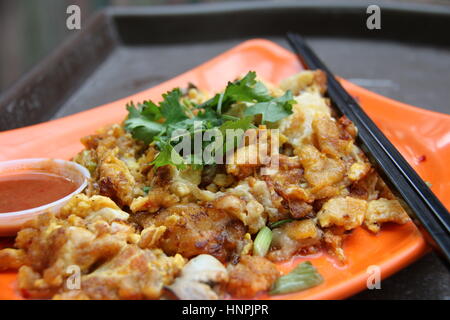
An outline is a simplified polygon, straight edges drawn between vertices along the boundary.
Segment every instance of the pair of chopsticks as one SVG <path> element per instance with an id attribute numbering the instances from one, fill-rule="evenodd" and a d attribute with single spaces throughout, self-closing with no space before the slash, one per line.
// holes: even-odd
<path id="1" fill-rule="evenodd" d="M 288 33 L 287 38 L 294 51 L 298 56 L 303 65 L 309 69 L 321 69 L 326 73 L 328 82 L 328 96 L 336 109 L 342 114 L 346 115 L 358 127 L 358 141 L 360 146 L 384 180 L 400 200 L 415 224 L 422 233 L 426 240 L 442 259 L 450 270 L 450 214 L 425 183 L 412 168 L 398 151 L 368 116 L 348 92 L 344 89 L 325 65 L 312 50 L 301 36 L 295 33 Z"/>

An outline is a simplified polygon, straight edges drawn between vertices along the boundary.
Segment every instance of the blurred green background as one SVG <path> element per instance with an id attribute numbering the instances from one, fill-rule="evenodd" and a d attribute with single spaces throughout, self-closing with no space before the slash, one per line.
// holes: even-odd
<path id="1" fill-rule="evenodd" d="M 4 90 L 44 57 L 70 34 L 77 31 L 71 31 L 66 28 L 66 8 L 72 4 L 77 4 L 81 9 L 82 26 L 95 11 L 108 6 L 141 5 L 171 5 L 195 3 L 203 3 L 224 2 L 228 0 L 0 0 L 0 93 Z M 449 3 L 449 0 L 394 0 L 399 2 L 438 3 L 436 4 Z M 378 3 L 374 0 L 373 3 Z"/>

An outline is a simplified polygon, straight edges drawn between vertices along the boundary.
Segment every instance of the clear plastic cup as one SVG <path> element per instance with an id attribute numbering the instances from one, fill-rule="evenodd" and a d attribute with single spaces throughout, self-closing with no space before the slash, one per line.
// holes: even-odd
<path id="1" fill-rule="evenodd" d="M 45 212 L 56 212 L 73 196 L 81 192 L 87 186 L 90 175 L 89 171 L 84 167 L 74 162 L 65 160 L 40 158 L 25 159 L 0 162 L 0 175 L 25 170 L 36 170 L 43 171 L 59 175 L 68 178 L 77 185 L 77 189 L 73 192 L 62 198 L 48 204 L 33 208 L 19 211 L 4 213 L 0 213 L 0 236 L 10 236 L 16 234 L 23 224 L 36 216 Z"/>

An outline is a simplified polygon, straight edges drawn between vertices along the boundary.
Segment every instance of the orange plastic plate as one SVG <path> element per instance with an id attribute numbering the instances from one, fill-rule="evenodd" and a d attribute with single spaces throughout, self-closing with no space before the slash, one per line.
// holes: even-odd
<path id="1" fill-rule="evenodd" d="M 32 126 L 0 133 L 0 160 L 7 160 L 34 157 L 48 157 L 69 159 L 83 148 L 79 141 L 82 136 L 94 133 L 100 126 L 120 122 L 126 116 L 125 103 L 131 100 L 136 102 L 148 99 L 159 101 L 162 94 L 175 87 L 182 87 L 191 82 L 204 89 L 213 92 L 223 89 L 228 81 L 253 69 L 261 78 L 276 83 L 286 77 L 296 73 L 302 68 L 294 54 L 271 42 L 258 39 L 247 41 L 186 73 L 150 89 L 94 109 L 56 120 Z M 381 278 L 386 278 L 418 258 L 428 249 L 416 227 L 411 223 L 403 225 L 387 225 L 376 236 L 361 228 L 356 229 L 346 241 L 344 248 L 348 259 L 348 265 L 340 265 L 332 258 L 323 253 L 315 256 L 297 258 L 278 266 L 283 271 L 288 271 L 301 261 L 311 260 L 326 280 L 320 286 L 301 292 L 282 296 L 270 297 L 261 294 L 258 298 L 291 299 L 341 299 L 352 295 L 366 288 L 368 277 L 367 267 L 375 265 L 381 269 Z M 450 157 L 450 116 L 420 109 L 383 97 L 342 80 L 344 87 L 359 100 L 362 106 L 423 179 L 432 183 L 432 189 L 446 207 L 450 209 L 450 167 L 447 162 Z M 0 299 L 21 299 L 16 287 L 16 273 L 0 273 Z"/>

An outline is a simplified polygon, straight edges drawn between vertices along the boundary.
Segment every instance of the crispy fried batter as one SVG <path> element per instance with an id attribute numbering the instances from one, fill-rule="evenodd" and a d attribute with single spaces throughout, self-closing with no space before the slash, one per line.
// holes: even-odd
<path id="1" fill-rule="evenodd" d="M 399 224 L 403 224 L 409 221 L 409 217 L 405 211 L 400 204 L 398 200 L 390 200 L 382 198 L 370 201 L 368 207 L 367 211 L 365 215 L 365 219 L 364 223 L 367 228 L 373 232 L 379 232 L 381 224 L 389 222 L 393 222 Z"/>
<path id="2" fill-rule="evenodd" d="M 305 171 L 304 175 L 306 180 L 313 188 L 314 192 L 328 187 L 332 187 L 344 178 L 345 171 L 345 167 L 342 161 L 338 159 L 332 159 L 321 153 L 313 145 L 307 145 L 300 152 L 300 159 Z"/>
<path id="3" fill-rule="evenodd" d="M 336 159 L 340 158 L 344 155 L 349 153 L 352 140 L 348 139 L 341 139 L 341 133 L 335 121 L 329 117 L 325 116 L 322 116 L 317 118 L 313 121 L 312 126 L 315 136 L 316 141 L 319 148 L 322 153 Z"/>
<path id="4" fill-rule="evenodd" d="M 280 227 L 273 230 L 273 239 L 271 249 L 267 257 L 274 262 L 288 260 L 293 255 L 300 252 L 309 254 L 317 251 L 322 237 L 322 232 L 318 227 L 313 219 L 304 219 L 306 220 L 295 221 L 286 223 Z"/>
<path id="5" fill-rule="evenodd" d="M 167 208 L 172 206 L 179 202 L 180 199 L 177 196 L 162 188 L 156 188 L 148 193 L 148 195 L 144 197 L 139 197 L 134 199 L 130 205 L 130 209 L 133 213 L 141 211 L 144 211 L 152 213 L 157 212 L 161 208 Z"/>
<path id="6" fill-rule="evenodd" d="M 229 280 L 226 287 L 227 291 L 236 297 L 246 298 L 255 296 L 258 293 L 269 289 L 280 274 L 273 263 L 261 257 L 245 255 L 241 257 L 240 261 L 237 265 L 229 267 Z"/>
<path id="7" fill-rule="evenodd" d="M 81 277 L 82 297 L 91 299 L 102 300 L 106 299 L 110 300 L 123 299 L 154 299 L 159 298 L 163 285 L 169 284 L 180 271 L 185 264 L 185 260 L 179 255 L 172 257 L 168 257 L 160 250 L 143 250 L 134 245 L 126 245 L 115 257 L 92 272 Z M 66 291 L 54 297 L 58 299 L 73 299 L 71 291 Z"/>
<path id="8" fill-rule="evenodd" d="M 269 176 L 263 176 L 264 181 L 255 180 L 251 187 L 250 191 L 255 197 L 264 207 L 265 211 L 268 215 L 270 222 L 275 222 L 284 219 L 289 218 L 289 209 L 285 199 L 276 191 L 279 190 L 279 185 L 276 185 Z"/>
<path id="9" fill-rule="evenodd" d="M 366 201 L 348 197 L 340 197 L 331 199 L 325 203 L 317 215 L 320 225 L 323 227 L 337 226 L 342 227 L 347 230 L 354 229 L 362 224 L 367 210 L 367 203 Z"/>
<path id="10" fill-rule="evenodd" d="M 123 222 L 128 218 L 128 214 L 122 211 L 108 198 L 97 196 L 89 198 L 84 195 L 77 195 L 62 209 L 58 215 L 46 214 L 40 216 L 19 233 L 16 240 L 16 246 L 26 253 L 26 265 L 21 268 L 19 274 L 19 285 L 28 297 L 50 297 L 56 293 L 64 291 L 66 279 L 70 276 L 69 270 L 71 266 L 76 266 L 82 274 L 83 294 L 93 298 L 157 297 L 162 285 L 167 280 L 161 281 L 157 278 L 166 279 L 166 274 L 159 275 L 162 271 L 169 272 L 160 262 L 154 264 L 160 269 L 155 269 L 150 260 L 170 262 L 161 251 L 157 255 L 158 259 L 154 258 L 154 253 L 142 250 L 132 244 L 138 241 L 139 237 L 132 226 Z M 128 271 L 129 278 L 120 278 L 100 277 L 106 273 L 110 272 L 119 265 L 127 269 L 124 256 L 137 258 L 129 260 Z M 128 282 L 140 277 L 146 269 L 150 277 L 144 285 L 127 287 Z M 100 292 L 96 292 L 95 285 L 102 281 L 106 281 Z M 148 267 L 137 265 L 142 259 Z M 175 257 L 179 264 L 181 257 Z M 139 276 L 131 273 L 139 271 Z M 151 286 L 149 281 L 157 281 Z"/>
<path id="11" fill-rule="evenodd" d="M 12 270 L 16 270 L 26 263 L 26 253 L 21 249 L 5 248 L 7 249 L 0 250 L 0 271 Z"/>
<path id="12" fill-rule="evenodd" d="M 216 199 L 213 204 L 215 208 L 226 211 L 228 213 L 243 222 L 245 226 L 248 226 L 250 234 L 254 234 L 266 225 L 266 215 L 264 215 L 264 207 L 257 201 L 253 199 L 242 199 L 235 195 L 227 194 Z"/>
<path id="13" fill-rule="evenodd" d="M 133 199 L 135 194 L 133 190 L 136 182 L 130 171 L 123 161 L 118 159 L 113 152 L 107 152 L 105 156 L 101 161 L 99 168 L 99 193 L 112 199 L 116 202 L 122 205 L 129 205 Z"/>
<path id="14" fill-rule="evenodd" d="M 33 281 L 26 281 L 27 285 L 22 285 L 19 287 L 29 295 L 38 297 L 42 296 L 42 292 L 57 292 L 63 287 L 65 279 L 68 277 L 67 270 L 70 266 L 75 265 L 79 267 L 82 272 L 88 272 L 91 267 L 114 256 L 127 243 L 116 234 L 97 237 L 86 229 L 74 227 L 65 228 L 61 227 L 51 233 L 48 239 L 33 239 L 30 248 L 26 250 L 28 255 L 28 260 L 32 261 L 29 267 L 40 277 Z M 52 252 L 48 260 L 43 254 L 49 255 L 49 252 Z M 40 244 L 44 246 L 41 248 L 35 248 Z M 42 250 L 42 254 L 37 253 L 39 249 Z M 22 270 L 23 266 L 20 270 L 20 274 L 23 275 Z M 27 278 L 21 275 L 21 279 Z"/>
<path id="15" fill-rule="evenodd" d="M 140 168 L 136 158 L 143 151 L 143 145 L 132 138 L 130 134 L 125 132 L 124 127 L 117 125 L 100 129 L 97 134 L 85 137 L 81 141 L 86 146 L 87 150 L 81 152 L 73 158 L 74 160 L 90 169 L 94 182 L 89 185 L 88 194 L 100 194 L 108 197 L 114 200 L 120 205 L 129 205 L 136 196 L 142 195 L 141 186 L 143 176 L 140 173 Z"/>
<path id="16" fill-rule="evenodd" d="M 160 239 L 159 244 L 166 254 L 171 255 L 178 253 L 187 258 L 190 258 L 200 254 L 209 254 L 224 262 L 236 259 L 245 245 L 246 241 L 244 237 L 246 230 L 242 222 L 223 210 L 214 208 L 212 204 L 204 206 L 192 204 L 176 205 L 161 211 L 155 215 L 148 215 L 141 219 L 142 226 L 146 228 L 153 226 L 165 226 L 167 229 Z"/>
<path id="17" fill-rule="evenodd" d="M 337 257 L 340 262 L 342 262 L 346 261 L 346 257 L 343 248 L 342 249 L 344 238 L 345 240 L 346 235 L 343 231 L 342 228 L 330 228 L 324 232 L 323 241 L 326 247 L 331 254 Z"/>

